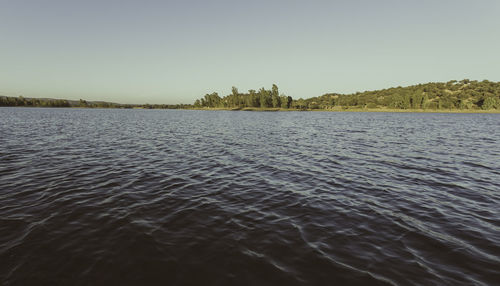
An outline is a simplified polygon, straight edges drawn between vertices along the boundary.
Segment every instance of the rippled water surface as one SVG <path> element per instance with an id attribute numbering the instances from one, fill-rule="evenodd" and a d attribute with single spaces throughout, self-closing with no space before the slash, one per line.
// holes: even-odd
<path id="1" fill-rule="evenodd" d="M 0 108 L 0 284 L 9 285 L 498 285 L 500 278 L 500 114 L 414 114 L 380 113 L 185 111 L 173 110 L 129 110 Z"/>

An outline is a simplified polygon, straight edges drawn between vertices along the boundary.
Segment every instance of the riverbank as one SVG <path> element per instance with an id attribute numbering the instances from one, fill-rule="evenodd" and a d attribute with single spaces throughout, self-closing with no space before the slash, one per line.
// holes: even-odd
<path id="1" fill-rule="evenodd" d="M 243 111 L 266 112 L 286 112 L 295 111 L 326 112 L 380 112 L 403 113 L 479 113 L 500 114 L 500 109 L 480 110 L 482 109 L 462 109 L 464 110 L 456 109 L 402 109 L 380 108 L 350 108 L 336 107 L 328 109 L 298 109 L 290 108 L 292 109 L 276 108 L 248 108 L 250 107 L 240 108 L 207 107 L 199 108 L 149 108 L 140 106 L 128 107 L 86 107 L 76 106 L 64 107 L 42 106 L 0 106 L 0 107 L 29 108 L 56 108 L 54 109 L 63 108 L 86 109 L 145 109 L 143 110 L 152 109 L 166 109 L 189 110 L 216 111 Z"/>
<path id="2" fill-rule="evenodd" d="M 415 109 L 402 109 L 380 108 L 352 108 L 336 107 L 328 109 L 294 109 L 272 108 L 224 108 L 219 107 L 215 108 L 203 107 L 205 108 L 187 108 L 190 110 L 222 111 L 248 111 L 271 112 L 278 112 L 301 111 L 326 112 L 384 112 L 407 113 L 500 113 L 500 109 L 481 110 L 479 109 Z"/>

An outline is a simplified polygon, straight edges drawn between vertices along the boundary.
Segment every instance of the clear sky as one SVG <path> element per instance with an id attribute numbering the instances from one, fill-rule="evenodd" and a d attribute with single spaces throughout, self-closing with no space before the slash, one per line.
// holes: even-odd
<path id="1" fill-rule="evenodd" d="M 275 82 L 282 92 L 295 98 L 318 96 L 327 92 L 347 93 L 436 81 L 468 79 L 500 81 L 500 0 L 494 0 L 358 0 L 332 1 L 256 0 L 251 1 L 207 0 L 152 1 L 142 0 L 0 0 L 0 95 L 98 100 L 126 103 L 191 103 L 206 93 L 217 91 L 221 95 L 229 94 L 232 86 L 236 86 L 242 91 L 264 87 L 269 88 Z"/>

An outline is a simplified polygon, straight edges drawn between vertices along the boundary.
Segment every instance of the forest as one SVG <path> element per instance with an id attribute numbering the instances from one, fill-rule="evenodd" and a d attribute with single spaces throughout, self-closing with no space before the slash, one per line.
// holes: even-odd
<path id="1" fill-rule="evenodd" d="M 330 93 L 305 100 L 308 108 L 313 109 L 326 109 L 336 106 L 348 107 L 371 108 L 414 109 L 432 109 L 436 110 L 451 109 L 457 109 L 461 110 L 470 109 L 500 109 L 500 83 L 485 80 L 480 82 L 465 79 L 460 81 L 453 80 L 445 83 L 432 83 L 422 84 L 405 87 L 398 87 L 373 91 L 359 92 L 352 94 L 340 94 Z"/>
<path id="2" fill-rule="evenodd" d="M 450 110 L 480 110 L 500 109 L 500 82 L 492 82 L 485 80 L 480 82 L 465 79 L 460 81 L 453 80 L 445 83 L 431 83 L 421 84 L 405 87 L 400 86 L 392 88 L 372 91 L 358 92 L 350 94 L 327 93 L 323 95 L 306 99 L 293 99 L 289 96 L 279 94 L 277 85 L 273 85 L 271 91 L 261 87 L 260 91 L 250 90 L 246 93 L 240 93 L 237 88 L 233 86 L 231 94 L 221 97 L 216 93 L 207 94 L 202 98 L 195 101 L 194 106 L 198 108 L 230 108 L 234 109 L 249 108 L 272 108 L 305 110 L 354 109 L 376 109 L 381 108 L 385 109 Z"/>

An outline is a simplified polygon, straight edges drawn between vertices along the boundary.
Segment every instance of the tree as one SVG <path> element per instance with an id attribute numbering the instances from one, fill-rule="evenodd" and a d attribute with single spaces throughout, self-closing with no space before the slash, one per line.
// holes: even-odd
<path id="1" fill-rule="evenodd" d="M 422 105 L 422 102 L 423 98 L 421 93 L 419 92 L 417 92 L 410 97 L 411 107 L 412 108 L 416 109 L 420 109 Z"/>
<path id="2" fill-rule="evenodd" d="M 206 94 L 205 97 L 205 105 L 203 106 L 212 107 L 217 107 L 220 105 L 221 99 L 216 91 L 211 94 Z"/>
<path id="3" fill-rule="evenodd" d="M 251 99 L 251 105 L 248 107 L 260 107 L 260 97 L 256 92 L 256 91 L 252 89 L 247 92 L 249 92 L 249 96 Z"/>
<path id="4" fill-rule="evenodd" d="M 307 105 L 306 107 L 306 101 L 304 99 L 300 98 L 296 101 L 296 107 L 299 109 L 306 109 Z"/>
<path id="5" fill-rule="evenodd" d="M 498 108 L 499 103 L 498 101 L 495 97 L 491 96 L 489 97 L 488 97 L 484 100 L 482 105 L 481 108 L 485 110 L 493 109 Z"/>
<path id="6" fill-rule="evenodd" d="M 293 100 L 291 96 L 287 96 L 287 108 L 291 108 L 291 107 Z"/>
<path id="7" fill-rule="evenodd" d="M 284 109 L 285 109 L 289 108 L 287 96 L 283 95 L 281 95 L 280 98 L 280 107 Z"/>
<path id="8" fill-rule="evenodd" d="M 271 97 L 271 93 L 263 88 L 262 87 L 259 91 L 260 99 L 260 107 L 263 108 L 267 108 L 272 106 Z"/>
<path id="9" fill-rule="evenodd" d="M 272 87 L 272 96 L 279 96 L 279 93 L 278 88 L 276 84 L 273 84 Z"/>
<path id="10" fill-rule="evenodd" d="M 422 100 L 422 107 L 423 109 L 427 109 L 428 108 L 429 100 L 428 96 L 429 95 L 425 94 Z"/>
<path id="11" fill-rule="evenodd" d="M 273 92 L 272 97 L 272 106 L 275 108 L 279 108 L 280 106 L 280 98 L 277 94 L 276 96 Z"/>

